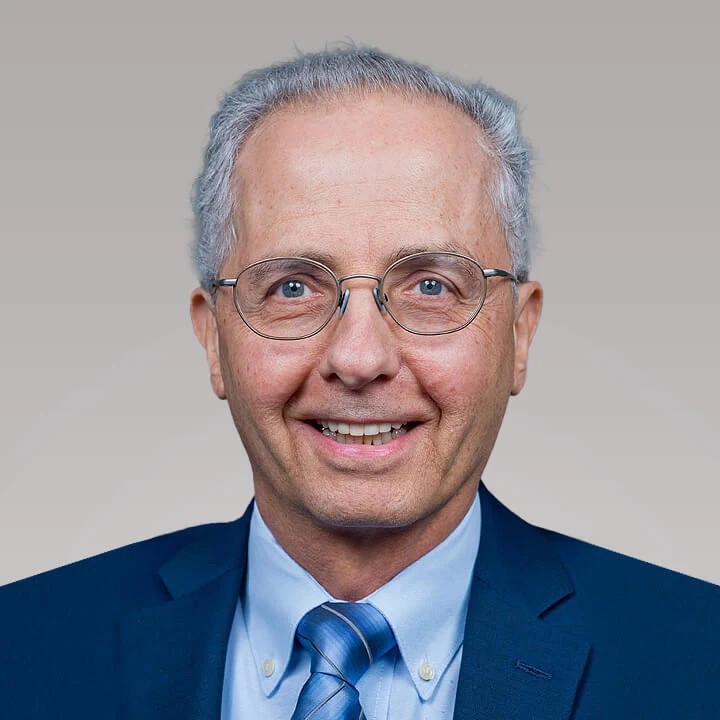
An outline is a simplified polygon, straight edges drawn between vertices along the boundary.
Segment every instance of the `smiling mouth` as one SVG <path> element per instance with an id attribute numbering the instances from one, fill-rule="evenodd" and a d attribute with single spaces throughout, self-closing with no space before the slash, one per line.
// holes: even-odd
<path id="1" fill-rule="evenodd" d="M 317 420 L 312 422 L 313 426 L 325 436 L 342 444 L 352 444 L 380 446 L 388 443 L 406 433 L 418 423 L 383 422 L 373 423 L 351 423 L 328 420 Z"/>

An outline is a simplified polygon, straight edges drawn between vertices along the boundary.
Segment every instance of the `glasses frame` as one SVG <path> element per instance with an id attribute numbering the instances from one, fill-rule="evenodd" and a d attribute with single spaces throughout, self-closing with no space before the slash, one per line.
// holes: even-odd
<path id="1" fill-rule="evenodd" d="M 520 282 L 513 273 L 500 269 L 487 269 L 474 259 L 459 253 L 427 251 L 405 255 L 392 263 L 381 276 L 363 273 L 357 273 L 339 277 L 328 267 L 318 261 L 300 256 L 281 256 L 261 259 L 252 263 L 241 270 L 235 278 L 215 278 L 211 283 L 213 298 L 218 287 L 232 287 L 234 305 L 240 317 L 249 329 L 261 337 L 272 340 L 300 340 L 312 337 L 324 329 L 339 309 L 339 318 L 344 314 L 349 299 L 350 289 L 342 289 L 342 283 L 348 280 L 359 278 L 374 280 L 377 284 L 372 290 L 374 298 L 380 312 L 387 312 L 396 324 L 406 331 L 414 335 L 427 336 L 445 335 L 460 331 L 469 325 L 478 315 L 485 301 L 487 294 L 487 278 L 496 277 L 509 279 L 516 284 Z M 259 265 L 278 260 L 300 260 L 317 267 L 328 273 L 335 281 L 337 289 L 337 299 L 324 322 L 313 332 L 294 337 L 282 337 L 270 335 L 259 330 L 250 323 L 239 305 L 237 291 L 239 279 L 247 271 Z M 426 256 L 438 256 L 453 257 L 468 261 L 480 269 L 483 277 L 483 289 L 480 301 L 468 320 L 459 327 L 441 331 L 419 331 L 411 329 L 398 320 L 388 303 L 389 299 L 382 288 L 388 274 L 397 266 L 411 259 L 421 258 Z"/>

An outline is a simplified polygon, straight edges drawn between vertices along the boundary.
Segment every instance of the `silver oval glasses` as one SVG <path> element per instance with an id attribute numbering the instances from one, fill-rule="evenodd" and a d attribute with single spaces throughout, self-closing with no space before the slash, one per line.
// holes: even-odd
<path id="1" fill-rule="evenodd" d="M 342 284 L 350 279 L 363 278 L 376 281 L 372 291 L 378 309 L 389 314 L 402 329 L 417 335 L 440 335 L 456 332 L 468 326 L 479 313 L 487 294 L 487 278 L 494 277 L 506 278 L 517 284 L 516 276 L 504 270 L 484 268 L 472 258 L 450 252 L 422 252 L 408 255 L 392 263 L 382 276 L 361 273 L 337 277 L 328 267 L 317 261 L 301 257 L 277 257 L 257 261 L 247 266 L 234 278 L 220 278 L 212 281 L 213 291 L 220 287 L 232 287 L 235 307 L 241 318 L 252 331 L 265 338 L 277 340 L 300 340 L 317 334 L 325 327 L 337 310 L 342 317 L 347 306 L 351 289 L 343 289 Z"/>

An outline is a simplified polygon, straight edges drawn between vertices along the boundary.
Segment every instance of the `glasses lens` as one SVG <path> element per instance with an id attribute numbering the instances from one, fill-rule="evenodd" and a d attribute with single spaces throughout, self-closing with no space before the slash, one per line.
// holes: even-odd
<path id="1" fill-rule="evenodd" d="M 309 261 L 296 258 L 280 258 L 267 260 L 251 265 L 242 272 L 235 287 L 235 301 L 239 312 L 251 328 L 264 335 L 280 339 L 294 339 L 309 335 L 321 328 L 333 313 L 337 304 L 337 286 L 334 276 L 326 269 Z"/>
<path id="2" fill-rule="evenodd" d="M 462 328 L 476 316 L 484 300 L 486 288 L 486 280 L 481 266 L 468 258 L 448 253 L 424 253 L 411 256 L 393 265 L 386 274 L 383 283 L 383 292 L 386 297 L 386 306 L 396 320 L 408 330 L 422 334 L 433 334 L 449 332 Z"/>

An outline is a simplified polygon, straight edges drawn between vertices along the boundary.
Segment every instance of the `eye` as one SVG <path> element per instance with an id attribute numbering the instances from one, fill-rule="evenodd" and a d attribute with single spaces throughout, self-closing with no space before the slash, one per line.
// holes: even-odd
<path id="1" fill-rule="evenodd" d="M 310 293 L 310 290 L 304 282 L 294 279 L 286 280 L 279 285 L 278 289 L 281 293 L 283 297 L 290 299 L 300 298 Z"/>
<path id="2" fill-rule="evenodd" d="M 441 294 L 445 288 L 441 282 L 436 279 L 431 278 L 427 278 L 420 281 L 417 286 L 421 294 L 432 296 L 436 296 Z"/>

